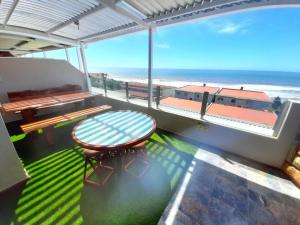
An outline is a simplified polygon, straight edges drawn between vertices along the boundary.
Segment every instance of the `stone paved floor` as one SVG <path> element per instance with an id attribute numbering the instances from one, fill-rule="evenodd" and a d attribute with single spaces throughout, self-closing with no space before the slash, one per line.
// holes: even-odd
<path id="1" fill-rule="evenodd" d="M 202 148 L 197 153 L 181 185 L 166 209 L 158 224 L 161 225 L 264 225 L 277 225 L 300 224 L 300 190 L 294 185 L 278 170 L 263 166 L 238 157 L 223 153 L 213 151 Z"/>

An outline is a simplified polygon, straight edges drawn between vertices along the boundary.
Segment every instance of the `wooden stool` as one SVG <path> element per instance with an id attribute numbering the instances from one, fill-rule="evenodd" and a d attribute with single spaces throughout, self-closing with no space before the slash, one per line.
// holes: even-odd
<path id="1" fill-rule="evenodd" d="M 126 154 L 123 161 L 123 167 L 126 172 L 135 177 L 139 178 L 143 176 L 149 167 L 150 165 L 150 163 L 147 156 L 146 149 L 146 141 L 144 141 L 134 146 L 129 149 L 127 149 Z M 143 171 L 139 174 L 138 175 L 133 173 L 127 169 L 136 161 L 138 160 L 142 161 L 145 165 L 145 167 Z M 129 160 L 128 161 L 128 156 L 133 156 L 133 158 Z"/>
<path id="2" fill-rule="evenodd" d="M 110 159 L 109 153 L 108 152 L 104 152 L 86 149 L 85 150 L 84 148 L 83 153 L 85 156 L 84 175 L 83 182 L 86 183 L 98 186 L 103 186 L 108 180 L 112 175 L 114 172 L 114 168 L 106 165 L 103 165 L 103 161 L 109 159 Z M 97 182 L 90 179 L 91 176 L 96 173 L 97 174 L 104 170 L 108 170 L 109 174 L 104 178 L 102 182 Z M 92 174 L 91 172 L 88 176 L 87 173 L 87 167 L 89 163 L 93 169 Z"/>

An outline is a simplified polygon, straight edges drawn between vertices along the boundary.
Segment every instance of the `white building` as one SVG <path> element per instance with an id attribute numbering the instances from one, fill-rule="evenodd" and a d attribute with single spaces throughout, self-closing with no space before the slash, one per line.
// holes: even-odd
<path id="1" fill-rule="evenodd" d="M 267 93 L 257 91 L 253 91 L 238 89 L 234 89 L 222 88 L 216 96 L 215 101 L 217 103 L 234 106 L 248 108 L 265 110 L 269 110 L 271 108 L 272 102 L 271 98 L 266 94 Z"/>
<path id="2" fill-rule="evenodd" d="M 215 94 L 218 92 L 219 88 L 217 87 L 212 87 L 204 85 L 205 86 L 192 85 L 189 85 L 185 86 L 176 90 L 175 91 L 175 97 L 178 98 L 197 101 L 202 101 L 204 92 L 208 92 L 209 94 L 208 103 L 211 103 Z"/>

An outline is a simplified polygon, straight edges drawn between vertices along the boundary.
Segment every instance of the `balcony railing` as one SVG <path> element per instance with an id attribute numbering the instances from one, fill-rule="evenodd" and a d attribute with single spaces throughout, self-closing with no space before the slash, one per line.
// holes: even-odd
<path id="1" fill-rule="evenodd" d="M 275 127 L 277 131 L 280 127 L 274 119 L 274 117 L 270 123 L 268 118 L 264 121 L 263 116 L 268 116 L 268 112 L 261 110 L 242 108 L 231 106 L 233 105 L 228 106 L 216 103 L 220 109 L 218 110 L 225 111 L 236 110 L 235 116 L 229 117 L 225 114 L 216 114 L 212 107 L 215 102 L 216 96 L 209 93 L 205 92 L 197 99 L 192 100 L 188 99 L 178 98 L 175 93 L 176 87 L 152 84 L 152 97 L 151 102 L 152 108 L 188 117 L 199 120 L 203 120 L 224 125 L 225 126 L 231 126 L 257 133 L 271 135 L 276 135 Z M 90 74 L 91 83 L 94 90 L 110 98 L 114 98 L 147 107 L 149 101 L 148 84 L 137 82 L 129 82 L 117 80 L 109 77 L 107 74 L 100 73 L 98 74 Z M 255 121 L 248 120 L 243 118 L 243 115 L 239 116 L 238 114 L 247 114 L 247 113 L 257 117 Z M 254 114 L 258 112 L 258 116 Z M 277 116 L 273 113 L 276 118 Z"/>

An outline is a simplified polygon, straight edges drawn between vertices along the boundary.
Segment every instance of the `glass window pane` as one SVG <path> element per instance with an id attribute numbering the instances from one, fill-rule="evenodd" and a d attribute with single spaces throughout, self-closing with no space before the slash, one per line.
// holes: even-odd
<path id="1" fill-rule="evenodd" d="M 235 121 L 230 124 L 238 124 L 242 127 L 264 127 L 268 129 L 273 127 L 282 109 L 283 103 L 288 99 L 300 99 L 300 70 L 299 57 L 300 47 L 299 43 L 300 37 L 300 31 L 294 27 L 300 27 L 300 10 L 295 8 L 278 8 L 272 9 L 257 10 L 215 17 L 192 23 L 186 23 L 159 29 L 155 32 L 154 55 L 154 67 L 153 84 L 177 87 L 175 93 L 164 97 L 160 102 L 182 111 L 187 111 L 191 110 L 199 112 L 202 104 L 203 92 L 209 91 L 207 114 L 210 114 L 210 119 L 217 121 Z M 202 84 L 207 83 L 205 88 Z"/>
<path id="2" fill-rule="evenodd" d="M 68 48 L 68 50 L 70 61 L 71 64 L 78 69 L 79 69 L 78 59 L 77 55 L 77 51 L 76 47 L 72 47 L 74 48 Z"/>
<path id="3" fill-rule="evenodd" d="M 144 105 L 147 101 L 147 76 L 148 54 L 148 36 L 146 31 L 138 33 L 107 40 L 100 41 L 89 45 L 85 50 L 86 59 L 89 72 L 92 76 L 96 74 L 103 73 L 107 74 L 106 84 L 108 96 L 125 99 L 126 97 L 125 83 L 129 81 L 129 100 L 133 102 L 142 102 Z M 96 83 L 92 81 L 92 86 L 95 87 Z"/>
<path id="4" fill-rule="evenodd" d="M 57 50 L 47 51 L 47 58 L 52 59 L 57 59 L 66 60 L 66 56 L 65 51 L 64 49 L 59 49 Z"/>
<path id="5" fill-rule="evenodd" d="M 44 58 L 43 52 L 35 52 L 37 53 L 33 53 L 33 57 L 36 58 Z"/>
<path id="6" fill-rule="evenodd" d="M 28 58 L 32 58 L 33 56 L 33 54 L 32 53 L 28 53 L 28 54 L 23 55 L 23 57 Z"/>

